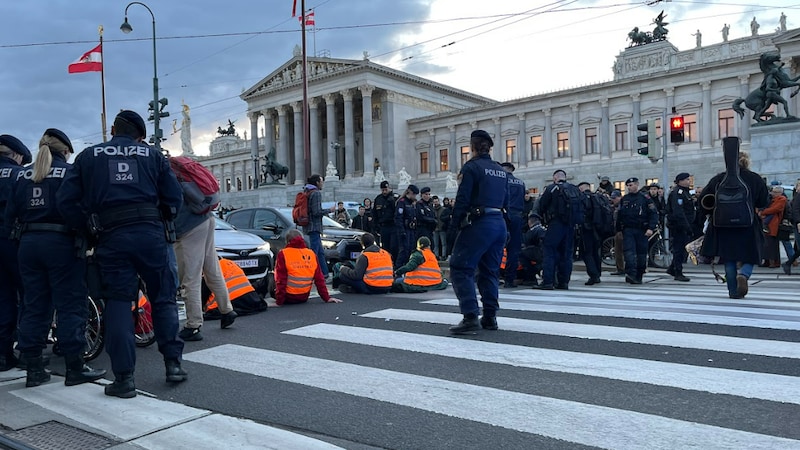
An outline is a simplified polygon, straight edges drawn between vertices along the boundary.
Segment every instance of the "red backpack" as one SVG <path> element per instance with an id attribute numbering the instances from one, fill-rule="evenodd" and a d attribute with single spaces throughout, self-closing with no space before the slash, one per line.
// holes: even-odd
<path id="1" fill-rule="evenodd" d="M 295 202 L 292 211 L 292 217 L 295 224 L 299 226 L 308 226 L 310 222 L 309 214 L 308 201 L 311 192 L 305 190 L 298 193 L 295 198 Z"/>
<path id="2" fill-rule="evenodd" d="M 169 158 L 170 166 L 176 175 L 179 182 L 184 183 L 191 182 L 197 185 L 204 196 L 211 198 L 210 203 L 203 206 L 204 211 L 195 213 L 201 214 L 205 213 L 217 207 L 219 203 L 219 183 L 213 174 L 200 163 L 187 156 L 174 156 Z"/>

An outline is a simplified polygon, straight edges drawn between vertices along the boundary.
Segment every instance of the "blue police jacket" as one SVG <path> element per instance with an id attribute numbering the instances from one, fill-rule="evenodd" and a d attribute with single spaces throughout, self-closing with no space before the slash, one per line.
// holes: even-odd
<path id="1" fill-rule="evenodd" d="M 146 144 L 125 136 L 115 136 L 108 142 L 88 147 L 78 154 L 73 165 L 68 171 L 57 194 L 59 209 L 69 225 L 76 227 L 84 226 L 89 214 L 136 203 L 152 205 L 156 207 L 180 209 L 183 200 L 181 187 L 166 158 L 162 153 Z"/>
<path id="2" fill-rule="evenodd" d="M 25 168 L 18 172 L 16 183 L 13 188 L 11 197 L 6 208 L 6 220 L 11 224 L 15 218 L 21 223 L 37 223 L 66 224 L 64 219 L 57 207 L 56 194 L 70 166 L 62 152 L 52 152 L 52 163 L 48 175 L 40 183 L 33 183 L 33 167 Z"/>
<path id="3" fill-rule="evenodd" d="M 4 156 L 0 156 L 0 211 L 5 212 L 7 203 L 11 196 L 13 187 L 17 180 L 18 173 L 22 171 L 23 167 L 10 158 Z M 5 214 L 0 214 L 0 239 L 7 239 L 10 235 L 13 223 L 6 221 Z"/>
<path id="4" fill-rule="evenodd" d="M 405 228 L 405 230 L 416 229 L 417 223 L 417 213 L 415 204 L 406 196 L 399 198 L 395 204 L 395 226 L 399 227 L 401 234 Z"/>
<path id="5" fill-rule="evenodd" d="M 456 202 L 453 209 L 451 224 L 457 227 L 466 217 L 470 208 L 480 207 L 487 208 L 504 208 L 508 206 L 507 172 L 487 154 L 480 154 L 466 162 L 462 168 L 459 175 L 461 179 L 456 196 Z"/>
<path id="6" fill-rule="evenodd" d="M 523 181 L 515 177 L 512 173 L 507 173 L 507 183 L 509 199 L 508 200 L 508 210 L 510 214 L 521 215 L 524 207 L 526 187 Z"/>
<path id="7" fill-rule="evenodd" d="M 640 191 L 635 194 L 629 193 L 622 197 L 617 217 L 619 223 L 625 228 L 631 228 L 656 230 L 658 223 L 659 216 L 655 205 L 650 198 Z"/>

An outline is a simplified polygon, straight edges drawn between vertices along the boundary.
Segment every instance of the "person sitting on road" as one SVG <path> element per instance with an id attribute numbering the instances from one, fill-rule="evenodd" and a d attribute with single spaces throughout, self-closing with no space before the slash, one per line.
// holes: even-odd
<path id="1" fill-rule="evenodd" d="M 406 264 L 395 271 L 395 280 L 392 286 L 392 292 L 404 292 L 409 293 L 426 292 L 429 290 L 440 290 L 445 289 L 448 285 L 448 281 L 442 277 L 442 273 L 436 257 L 430 249 L 431 242 L 429 238 L 423 236 L 418 239 L 416 250 L 410 255 L 409 260 Z"/>
<path id="2" fill-rule="evenodd" d="M 243 269 L 230 259 L 219 258 L 220 269 L 225 282 L 228 295 L 234 311 L 240 316 L 254 314 L 265 311 L 268 306 L 262 296 L 249 281 Z M 203 280 L 202 286 L 203 314 L 204 321 L 215 320 L 220 320 L 224 317 L 220 310 L 216 296 Z M 269 286 L 269 281 L 262 283 Z"/>
<path id="3" fill-rule="evenodd" d="M 341 303 L 339 299 L 330 297 L 325 282 L 325 278 L 318 263 L 314 252 L 307 247 L 302 234 L 299 230 L 292 229 L 286 232 L 286 247 L 277 254 L 275 265 L 275 294 L 276 306 L 281 306 L 285 303 L 290 304 L 304 303 L 308 300 L 311 290 L 312 282 L 316 287 L 318 292 L 323 301 L 327 303 Z"/>
<path id="4" fill-rule="evenodd" d="M 354 266 L 349 262 L 345 264 L 339 262 L 334 265 L 332 286 L 343 292 L 353 291 L 357 293 L 370 294 L 381 294 L 390 292 L 393 281 L 393 268 L 391 255 L 386 251 L 376 245 L 374 235 L 366 233 L 359 238 L 364 249 L 356 261 Z"/>

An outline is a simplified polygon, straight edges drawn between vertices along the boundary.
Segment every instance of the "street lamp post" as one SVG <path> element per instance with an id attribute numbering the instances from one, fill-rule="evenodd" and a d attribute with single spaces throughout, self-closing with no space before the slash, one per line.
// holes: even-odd
<path id="1" fill-rule="evenodd" d="M 152 119 L 154 123 L 153 143 L 158 150 L 161 151 L 161 142 L 163 133 L 160 127 L 160 118 L 169 116 L 168 112 L 161 111 L 162 108 L 166 106 L 168 102 L 166 98 L 159 100 L 159 90 L 157 72 L 156 34 L 156 27 L 154 14 L 150 8 L 142 2 L 135 1 L 129 3 L 125 9 L 125 18 L 123 23 L 120 27 L 121 31 L 126 34 L 130 33 L 133 29 L 128 20 L 128 8 L 132 5 L 137 4 L 142 6 L 148 10 L 152 18 L 153 57 L 153 100 L 150 105 L 152 112 Z"/>

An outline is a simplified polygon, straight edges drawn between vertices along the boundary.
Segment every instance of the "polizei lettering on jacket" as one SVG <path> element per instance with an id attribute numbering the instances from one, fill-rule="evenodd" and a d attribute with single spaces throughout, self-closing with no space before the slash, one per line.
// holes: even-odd
<path id="1" fill-rule="evenodd" d="M 104 147 L 93 147 L 93 155 L 98 156 L 102 154 L 109 156 L 137 156 L 148 157 L 150 154 L 150 148 L 146 146 L 108 146 Z"/>
<path id="2" fill-rule="evenodd" d="M 485 168 L 484 170 L 486 175 L 494 177 L 503 178 L 508 178 L 506 177 L 507 171 L 506 173 L 504 169 L 495 169 Z"/>
<path id="3" fill-rule="evenodd" d="M 48 174 L 45 178 L 64 178 L 67 169 L 64 167 L 51 167 Z M 17 176 L 17 180 L 22 179 L 32 179 L 33 173 L 33 169 L 28 169 L 19 172 Z"/>

